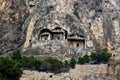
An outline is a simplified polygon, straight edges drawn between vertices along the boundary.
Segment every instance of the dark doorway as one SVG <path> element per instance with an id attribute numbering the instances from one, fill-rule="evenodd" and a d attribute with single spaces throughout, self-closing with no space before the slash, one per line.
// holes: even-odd
<path id="1" fill-rule="evenodd" d="M 79 47 L 79 43 L 77 43 L 77 47 Z"/>

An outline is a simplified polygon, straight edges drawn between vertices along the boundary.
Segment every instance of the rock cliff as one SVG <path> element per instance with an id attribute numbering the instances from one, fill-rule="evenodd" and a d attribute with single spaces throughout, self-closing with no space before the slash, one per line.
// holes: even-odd
<path id="1" fill-rule="evenodd" d="M 31 79 L 40 80 L 42 79 L 47 80 L 118 80 L 120 79 L 119 75 L 120 77 L 119 70 L 120 72 L 120 68 L 119 64 L 115 69 L 113 67 L 109 67 L 108 69 L 107 65 L 103 64 L 99 65 L 76 65 L 76 68 L 74 69 L 70 69 L 70 70 L 69 72 L 65 72 L 58 74 L 51 73 L 47 72 L 49 73 L 44 72 L 30 71 L 24 70 L 22 77 L 21 76 L 20 80 L 33 80 Z M 117 73 L 114 73 L 114 69 L 115 71 Z M 52 75 L 52 77 L 49 76 Z"/>
<path id="2" fill-rule="evenodd" d="M 1 53 L 5 53 L 13 50 L 17 48 L 22 48 L 23 51 L 29 51 L 29 49 L 38 48 L 44 48 L 49 49 L 49 47 L 54 51 L 54 49 L 58 50 L 62 48 L 62 49 L 66 49 L 67 47 L 64 43 L 57 42 L 55 45 L 55 42 L 50 42 L 43 45 L 45 46 L 37 46 L 41 44 L 39 42 L 38 44 L 40 31 L 42 29 L 46 29 L 46 28 L 51 30 L 58 26 L 67 31 L 68 35 L 75 34 L 84 36 L 85 40 L 85 49 L 90 50 L 98 50 L 102 48 L 106 48 L 106 47 L 111 51 L 115 52 L 116 53 L 120 52 L 120 0 L 22 0 L 18 1 L 10 0 L 1 0 L 0 3 L 0 17 L 1 15 L 0 22 L 0 43 L 1 48 L 0 51 Z M 56 48 L 51 48 L 51 44 L 54 47 L 58 47 Z M 47 46 L 48 48 L 44 47 Z"/>
<path id="3" fill-rule="evenodd" d="M 11 51 L 12 51 L 19 48 L 23 45 L 23 41 L 21 37 L 22 31 L 22 26 L 24 22 L 29 15 L 29 12 L 26 6 L 26 5 L 25 1 L 27 0 L 0 0 L 0 54 L 11 53 Z"/>

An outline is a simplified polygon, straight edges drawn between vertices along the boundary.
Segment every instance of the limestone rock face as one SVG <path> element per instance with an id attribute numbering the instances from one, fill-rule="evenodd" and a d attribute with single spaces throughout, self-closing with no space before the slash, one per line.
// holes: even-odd
<path id="1" fill-rule="evenodd" d="M 119 71 L 120 70 L 118 65 L 116 68 L 116 76 L 115 78 L 114 75 L 113 68 L 111 67 L 108 68 L 107 65 L 102 64 L 100 65 L 76 65 L 76 68 L 74 69 L 70 69 L 70 70 L 69 72 L 65 72 L 58 74 L 42 72 L 32 71 L 24 70 L 23 73 L 22 78 L 21 76 L 20 80 L 33 80 L 31 79 L 38 80 L 42 80 L 40 79 L 49 80 L 119 80 L 119 75 L 118 73 Z M 49 76 L 52 75 L 52 78 Z M 107 73 L 108 75 L 106 75 Z M 117 73 L 118 75 L 117 77 Z M 108 73 L 109 71 L 109 74 Z"/>
<path id="2" fill-rule="evenodd" d="M 27 8 L 25 4 L 26 3 L 25 1 L 27 0 L 0 0 L 0 54 L 10 53 L 12 51 L 16 49 L 20 48 L 21 45 L 23 45 L 23 42 L 21 38 L 22 30 L 22 26 L 26 18 L 28 17 L 29 13 Z"/>
<path id="3" fill-rule="evenodd" d="M 120 44 L 120 0 L 29 0 L 17 1 L 1 0 L 0 3 L 0 11 L 1 15 L 0 28 L 1 33 L 0 35 L 1 45 L 4 48 L 0 50 L 2 53 L 7 47 L 8 49 L 8 44 L 10 44 L 12 40 L 13 41 L 18 39 L 19 43 L 16 43 L 18 49 L 18 47 L 22 47 L 22 50 L 25 51 L 35 48 L 44 48 L 49 51 L 50 50 L 52 50 L 52 52 L 58 51 L 62 48 L 66 49 L 68 46 L 67 47 L 65 43 L 65 39 L 64 42 L 54 41 L 55 40 L 50 41 L 47 43 L 42 43 L 39 39 L 41 29 L 47 29 L 52 30 L 56 28 L 56 27 L 60 27 L 65 30 L 67 31 L 68 35 L 75 34 L 84 36 L 85 40 L 85 49 L 82 51 L 93 50 L 99 50 L 99 49 L 107 47 L 109 50 L 113 49 L 119 52 Z M 13 7 L 18 9 L 16 9 L 10 8 L 10 6 L 15 6 Z M 10 17 L 10 13 L 15 13 L 12 15 L 14 16 Z M 71 50 L 67 49 L 69 53 L 70 51 Z M 18 33 L 16 35 L 16 29 Z M 52 44 L 56 43 L 55 46 Z M 5 48 L 5 44 L 7 44 L 6 46 Z M 45 47 L 48 46 L 48 48 Z M 4 41 L 7 40 L 9 41 Z M 13 50 L 15 49 L 14 47 Z"/>

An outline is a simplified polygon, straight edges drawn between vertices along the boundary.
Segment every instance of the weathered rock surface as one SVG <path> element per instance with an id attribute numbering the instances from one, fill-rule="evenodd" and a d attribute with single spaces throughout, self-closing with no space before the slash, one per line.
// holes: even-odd
<path id="1" fill-rule="evenodd" d="M 31 45 L 35 43 L 30 43 L 38 40 L 38 38 L 40 29 L 43 28 L 53 29 L 58 26 L 59 26 L 68 31 L 68 34 L 77 34 L 82 35 L 85 37 L 86 43 L 86 48 L 94 50 L 94 49 L 98 49 L 107 47 L 110 50 L 114 50 L 118 52 L 120 52 L 119 47 L 120 49 L 120 0 L 22 0 L 18 1 L 10 0 L 1 0 L 0 3 L 0 30 L 0 44 L 1 50 L 0 48 L 0 53 L 7 53 L 18 48 L 23 47 L 24 52 L 25 51 L 29 49 L 32 49 Z M 61 45 L 64 43 L 59 44 Z M 49 43 L 48 46 L 50 46 Z M 63 48 L 67 46 L 62 45 L 65 46 Z"/>
<path id="2" fill-rule="evenodd" d="M 120 46 L 120 5 L 120 1 L 118 0 L 48 0 L 42 1 L 44 0 L 39 0 L 39 1 L 35 7 L 34 7 L 33 11 L 26 21 L 23 27 L 23 34 L 24 38 L 26 38 L 23 49 L 25 50 L 29 49 L 31 45 L 33 45 L 35 44 L 30 41 L 34 41 L 32 42 L 39 40 L 39 33 L 41 28 L 44 28 L 53 29 L 58 26 L 59 26 L 68 31 L 68 34 L 77 34 L 82 35 L 85 37 L 86 43 L 86 48 L 95 50 L 93 49 L 98 49 L 107 47 L 109 50 L 113 49 L 117 50 Z M 38 46 L 40 47 L 46 48 L 44 46 Z M 39 44 L 38 44 L 37 45 L 41 45 Z"/>
<path id="3" fill-rule="evenodd" d="M 19 47 L 23 45 L 23 43 L 21 35 L 22 33 L 21 34 L 22 30 L 22 26 L 24 22 L 29 15 L 29 12 L 26 6 L 26 2 L 25 1 L 27 0 L 0 0 L 0 54 L 3 54 L 8 53 L 16 49 L 21 48 Z"/>
<path id="4" fill-rule="evenodd" d="M 119 72 L 118 70 L 120 70 L 119 67 L 120 69 L 120 66 L 116 67 L 115 70 L 116 74 L 115 72 L 114 74 L 114 68 L 110 68 L 108 69 L 107 65 L 102 64 L 100 65 L 77 65 L 75 69 L 70 69 L 70 71 L 68 72 L 58 74 L 50 73 L 43 72 L 31 71 L 25 70 L 23 73 L 22 78 L 21 76 L 20 80 L 34 80 L 32 79 L 37 80 L 44 80 L 42 79 L 47 80 L 118 80 L 120 79 L 119 77 L 120 73 L 119 76 L 117 73 Z M 52 77 L 49 76 L 53 75 L 52 76 Z M 108 73 L 109 71 L 109 75 Z"/>

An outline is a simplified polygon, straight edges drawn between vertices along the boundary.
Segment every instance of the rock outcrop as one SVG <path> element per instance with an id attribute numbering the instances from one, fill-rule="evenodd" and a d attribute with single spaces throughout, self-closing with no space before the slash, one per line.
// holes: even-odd
<path id="1" fill-rule="evenodd" d="M 42 72 L 32 71 L 24 70 L 22 77 L 21 76 L 20 80 L 33 80 L 31 79 L 38 80 L 42 80 L 40 79 L 49 80 L 118 80 L 120 79 L 119 75 L 120 76 L 119 72 L 120 68 L 120 66 L 118 66 L 114 68 L 113 66 L 109 68 L 108 69 L 107 65 L 103 64 L 99 65 L 76 65 L 76 68 L 74 69 L 70 69 L 70 70 L 69 72 L 65 72 L 58 74 Z M 115 69 L 115 74 L 114 72 Z"/>
<path id="2" fill-rule="evenodd" d="M 24 52 L 25 51 L 29 51 L 29 49 L 35 49 L 35 46 L 38 50 L 39 40 L 39 38 L 40 30 L 46 28 L 51 30 L 55 28 L 56 27 L 60 27 L 68 32 L 68 35 L 72 35 L 72 34 L 84 36 L 85 40 L 85 51 L 99 50 L 99 49 L 107 47 L 109 50 L 117 53 L 120 52 L 120 1 L 118 0 L 22 0 L 18 1 L 10 0 L 1 0 L 0 3 L 0 17 L 1 15 L 0 22 L 0 47 L 1 45 L 0 53 L 7 53 L 18 48 L 22 48 Z M 49 51 L 49 47 L 51 47 L 53 52 L 54 51 L 51 45 L 54 47 L 58 47 L 56 49 L 57 51 L 62 48 L 66 49 L 68 47 L 63 43 L 61 43 L 57 42 L 55 46 L 51 44 L 56 42 L 54 42 L 49 41 L 51 42 L 43 46 L 39 46 L 39 48 L 45 48 L 45 46 L 48 46 L 47 51 Z"/>
<path id="3" fill-rule="evenodd" d="M 120 1 L 118 0 L 48 0 L 42 1 L 44 0 L 39 0 L 39 1 L 35 6 L 32 11 L 31 14 L 26 21 L 23 27 L 23 35 L 26 40 L 24 44 L 23 50 L 31 49 L 31 45 L 33 45 L 35 46 L 33 47 L 37 47 L 41 44 L 37 43 L 36 46 L 33 44 L 36 44 L 33 42 L 39 42 L 39 36 L 38 38 L 40 31 L 42 28 L 53 29 L 58 26 L 64 29 L 68 32 L 68 35 L 75 34 L 81 35 L 84 36 L 85 40 L 85 45 L 87 50 L 98 50 L 102 48 L 106 48 L 106 47 L 110 50 L 118 50 L 120 46 L 120 6 Z M 39 46 L 39 47 L 43 47 L 46 48 L 43 46 Z M 48 43 L 47 46 L 49 46 Z"/>
<path id="4" fill-rule="evenodd" d="M 24 22 L 29 15 L 29 12 L 26 6 L 26 2 L 25 1 L 27 0 L 0 0 L 0 48 L 1 46 L 0 50 L 0 54 L 11 53 L 11 51 L 15 50 L 16 49 L 20 48 L 20 46 L 22 46 L 24 42 L 23 43 L 22 36 L 22 26 L 24 23 Z"/>

